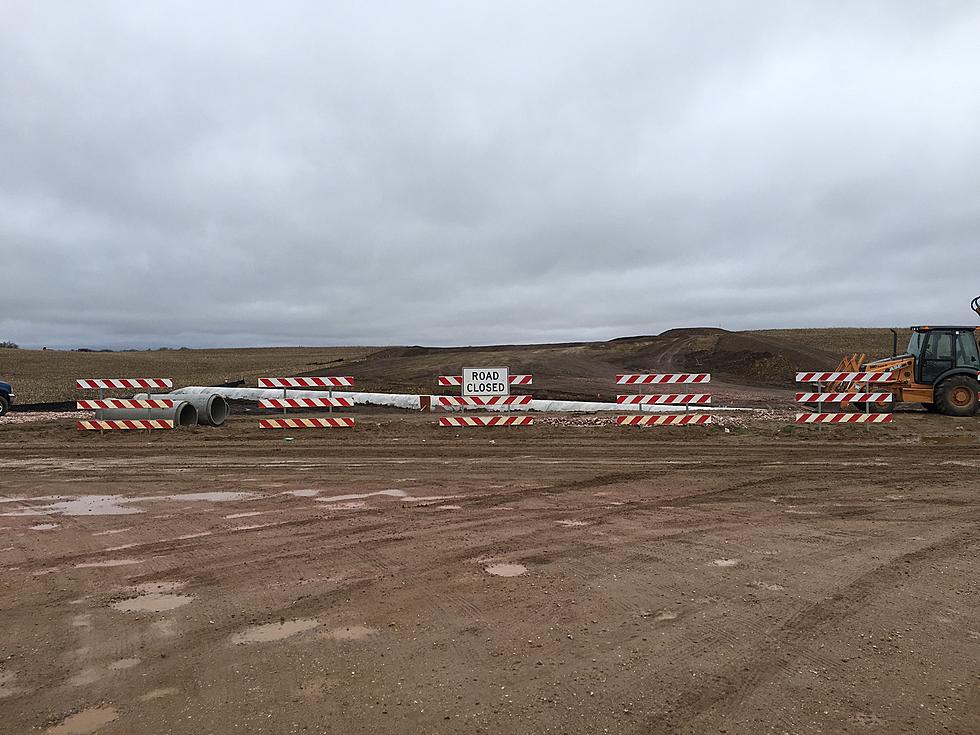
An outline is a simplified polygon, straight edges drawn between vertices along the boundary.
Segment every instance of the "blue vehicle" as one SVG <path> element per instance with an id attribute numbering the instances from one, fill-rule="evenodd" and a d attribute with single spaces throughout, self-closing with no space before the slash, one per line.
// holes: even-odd
<path id="1" fill-rule="evenodd" d="M 0 416 L 5 415 L 9 410 L 14 398 L 14 394 L 12 392 L 12 386 L 8 383 L 0 381 Z"/>

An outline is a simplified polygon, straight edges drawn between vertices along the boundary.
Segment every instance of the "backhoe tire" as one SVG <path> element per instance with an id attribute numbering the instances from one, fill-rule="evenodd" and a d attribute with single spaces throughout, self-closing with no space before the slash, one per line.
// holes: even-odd
<path id="1" fill-rule="evenodd" d="M 980 402 L 978 398 L 978 391 L 980 387 L 976 378 L 964 375 L 955 375 L 944 380 L 934 388 L 935 405 L 939 412 L 945 415 L 961 417 L 971 416 L 977 413 Z"/>

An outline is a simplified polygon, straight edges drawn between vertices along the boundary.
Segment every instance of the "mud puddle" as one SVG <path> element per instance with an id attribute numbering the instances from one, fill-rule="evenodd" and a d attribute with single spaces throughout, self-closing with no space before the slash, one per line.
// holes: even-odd
<path id="1" fill-rule="evenodd" d="M 110 604 L 113 609 L 123 612 L 164 612 L 178 608 L 188 604 L 194 600 L 194 595 L 176 594 L 186 583 L 174 581 L 162 581 L 143 583 L 130 588 L 136 596 L 117 601 Z"/>
<path id="2" fill-rule="evenodd" d="M 118 719 L 118 711 L 113 707 L 100 707 L 87 709 L 66 718 L 61 724 L 48 728 L 47 735 L 89 735 L 96 732 L 100 728 Z"/>
<path id="3" fill-rule="evenodd" d="M 267 624 L 250 627 L 234 635 L 231 640 L 233 644 L 239 645 L 280 641 L 316 627 L 321 623 L 316 619 L 296 619 L 294 620 Z"/>
<path id="4" fill-rule="evenodd" d="M 388 489 L 373 492 L 357 494 L 352 494 L 328 497 L 317 497 L 315 501 L 328 504 L 342 502 L 357 501 L 375 497 L 386 497 L 395 498 L 407 502 L 430 502 L 455 499 L 460 496 L 453 495 L 445 496 L 413 496 L 404 490 L 396 489 Z"/>
<path id="5" fill-rule="evenodd" d="M 217 491 L 174 495 L 131 497 L 119 495 L 84 495 L 76 497 L 56 496 L 47 496 L 30 499 L 20 499 L 25 503 L 36 503 L 40 501 L 51 501 L 0 514 L 0 516 L 31 516 L 54 515 L 75 516 L 98 515 L 104 516 L 138 514 L 146 511 L 133 505 L 156 501 L 205 502 L 227 502 L 257 499 L 262 496 L 255 493 L 236 491 Z"/>

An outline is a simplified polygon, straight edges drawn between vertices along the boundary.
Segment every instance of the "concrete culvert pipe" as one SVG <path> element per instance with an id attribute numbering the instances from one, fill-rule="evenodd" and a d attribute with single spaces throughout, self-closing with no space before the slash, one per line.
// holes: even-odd
<path id="1" fill-rule="evenodd" d="M 167 409 L 103 409 L 95 412 L 97 419 L 118 420 L 131 420 L 146 419 L 169 420 L 174 422 L 175 427 L 181 427 L 194 426 L 198 424 L 198 411 L 191 403 L 182 400 L 174 403 L 173 408 Z"/>
<path id="2" fill-rule="evenodd" d="M 148 397 L 155 399 L 167 399 L 177 401 L 184 401 L 191 404 L 197 411 L 199 424 L 217 427 L 222 425 L 230 414 L 230 407 L 227 401 L 221 396 L 217 394 L 153 394 Z"/>

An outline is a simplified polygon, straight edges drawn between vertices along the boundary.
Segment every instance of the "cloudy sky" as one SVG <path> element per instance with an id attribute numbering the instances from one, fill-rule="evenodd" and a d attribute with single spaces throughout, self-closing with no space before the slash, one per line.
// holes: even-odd
<path id="1" fill-rule="evenodd" d="M 980 7 L 976 2 L 576 2 L 93 2 L 0 0 L 0 337 L 28 346 L 217 346 L 283 344 L 466 344 L 607 338 L 698 325 L 749 328 L 976 321 L 967 304 L 980 288 Z"/>

